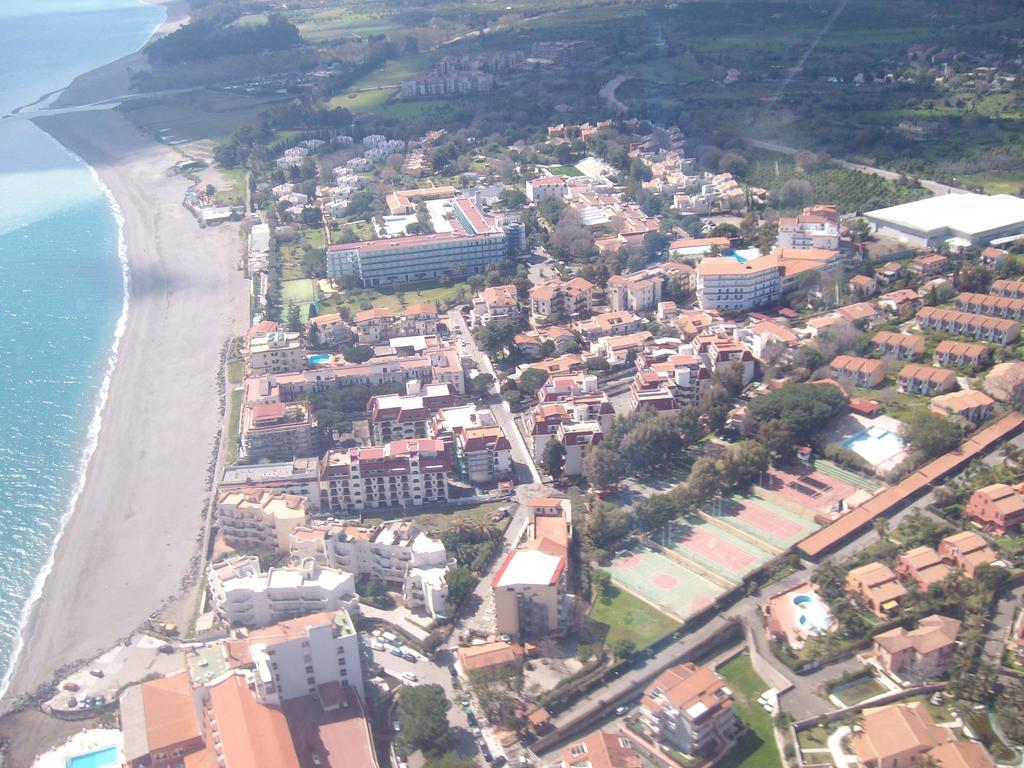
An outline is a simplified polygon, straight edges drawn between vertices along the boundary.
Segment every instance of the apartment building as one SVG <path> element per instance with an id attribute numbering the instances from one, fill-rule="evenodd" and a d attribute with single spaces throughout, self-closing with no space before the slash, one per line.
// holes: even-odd
<path id="1" fill-rule="evenodd" d="M 441 409 L 432 418 L 429 429 L 432 438 L 442 441 L 452 460 L 453 470 L 460 479 L 479 484 L 486 484 L 508 477 L 511 473 L 511 446 L 507 437 L 488 409 L 478 409 L 474 403 Z"/>
<path id="2" fill-rule="evenodd" d="M 920 546 L 898 555 L 895 564 L 895 571 L 898 576 L 913 578 L 921 591 L 926 593 L 931 586 L 942 582 L 950 572 L 950 568 L 934 548 L 926 546 Z"/>
<path id="3" fill-rule="evenodd" d="M 878 290 L 877 281 L 872 277 L 861 275 L 854 275 L 849 278 L 848 284 L 853 294 L 858 297 L 863 298 L 869 297 L 875 294 Z"/>
<path id="4" fill-rule="evenodd" d="M 471 310 L 471 324 L 476 327 L 486 324 L 494 320 L 507 320 L 515 323 L 519 322 L 521 315 L 517 289 L 513 284 L 499 286 L 494 286 L 483 289 L 472 301 Z"/>
<path id="5" fill-rule="evenodd" d="M 949 392 L 957 387 L 956 373 L 952 370 L 914 363 L 908 363 L 898 374 L 897 381 L 900 391 L 920 395 L 929 396 Z"/>
<path id="6" fill-rule="evenodd" d="M 572 534 L 571 506 L 567 500 L 543 498 L 528 503 L 530 518 L 525 540 L 507 556 L 492 581 L 492 590 L 494 598 L 496 632 L 521 638 L 550 636 L 564 631 L 571 619 L 574 598 L 568 591 L 568 549 Z"/>
<path id="7" fill-rule="evenodd" d="M 871 342 L 874 349 L 884 356 L 892 356 L 899 360 L 910 361 L 922 355 L 925 349 L 925 337 L 913 334 L 897 333 L 886 331 L 879 331 L 872 338 Z"/>
<path id="8" fill-rule="evenodd" d="M 985 530 L 1001 536 L 1019 533 L 1024 516 L 1024 486 L 1011 486 L 1001 483 L 995 483 L 974 491 L 969 500 L 965 512 L 967 519 L 979 525 Z"/>
<path id="9" fill-rule="evenodd" d="M 359 611 L 352 573 L 319 567 L 313 560 L 304 561 L 300 566 L 289 566 L 261 571 L 258 556 L 232 556 L 207 567 L 208 586 L 217 617 L 232 627 L 240 626 L 252 628 L 264 627 L 286 619 L 323 611 L 334 611 L 343 608 Z"/>
<path id="10" fill-rule="evenodd" d="M 253 335 L 248 342 L 246 360 L 250 374 L 256 376 L 265 374 L 280 373 L 301 370 L 305 362 L 305 348 L 301 333 L 281 330 Z"/>
<path id="11" fill-rule="evenodd" d="M 886 373 L 884 363 L 880 360 L 847 355 L 838 355 L 829 365 L 829 375 L 844 385 L 868 388 L 877 387 L 884 381 Z"/>
<path id="12" fill-rule="evenodd" d="M 805 208 L 800 215 L 792 217 L 780 217 L 778 224 L 778 246 L 787 249 L 807 249 L 812 248 L 838 250 L 840 246 L 839 215 L 837 210 L 830 206 L 816 206 L 812 208 Z"/>
<path id="13" fill-rule="evenodd" d="M 532 202 L 538 202 L 549 199 L 563 200 L 569 196 L 570 184 L 568 177 L 559 175 L 537 177 L 539 178 L 526 181 L 526 196 Z"/>
<path id="14" fill-rule="evenodd" d="M 957 365 L 979 369 L 986 366 L 991 361 L 991 347 L 981 343 L 964 342 L 949 340 L 939 341 L 934 353 L 934 363 L 939 366 L 952 366 Z"/>
<path id="15" fill-rule="evenodd" d="M 907 266 L 907 272 L 920 276 L 935 275 L 943 272 L 948 268 L 949 264 L 948 258 L 940 254 L 927 254 L 914 258 Z"/>
<path id="16" fill-rule="evenodd" d="M 387 340 L 391 335 L 391 331 L 396 319 L 395 315 L 392 311 L 385 308 L 371 308 L 357 313 L 353 319 L 353 325 L 358 343 L 365 345 L 374 345 Z"/>
<path id="17" fill-rule="evenodd" d="M 589 316 L 593 306 L 594 285 L 583 278 L 575 277 L 567 281 L 552 279 L 531 288 L 529 293 L 530 311 L 532 318 L 539 322 L 546 322 L 557 316 L 569 320 Z"/>
<path id="18" fill-rule="evenodd" d="M 931 399 L 929 406 L 931 411 L 937 415 L 946 416 L 958 416 L 976 425 L 980 425 L 991 416 L 994 406 L 994 400 L 984 393 L 978 390 L 966 390 L 940 395 Z"/>
<path id="19" fill-rule="evenodd" d="M 393 394 L 372 396 L 368 405 L 371 438 L 375 446 L 402 439 L 428 438 L 429 434 L 429 425 L 435 411 L 455 405 L 455 394 L 449 384 L 430 384 L 423 386 L 417 381 L 409 381 L 407 385 L 407 395 Z"/>
<path id="20" fill-rule="evenodd" d="M 349 611 L 341 609 L 324 611 L 284 621 L 250 632 L 246 642 L 255 670 L 254 679 L 256 696 L 263 704 L 280 705 L 289 700 L 314 695 L 320 687 L 336 684 L 356 692 L 360 699 L 365 699 L 361 654 L 357 634 Z"/>
<path id="21" fill-rule="evenodd" d="M 710 257 L 702 260 L 697 266 L 697 299 L 701 309 L 723 311 L 742 311 L 775 303 L 781 296 L 781 275 L 778 266 L 772 261 L 766 261 L 762 258 L 747 262 L 741 262 L 731 257 Z"/>
<path id="22" fill-rule="evenodd" d="M 508 259 L 507 235 L 496 226 L 493 231 L 477 234 L 453 232 L 409 236 L 342 244 L 334 244 L 327 247 L 327 275 L 337 281 L 351 275 L 365 287 L 380 287 L 436 281 L 458 275 L 485 273 L 488 264 Z"/>
<path id="23" fill-rule="evenodd" d="M 992 317 L 950 309 L 943 309 L 935 307 L 924 307 L 917 312 L 916 319 L 919 328 L 964 336 L 969 336 L 979 340 L 1001 345 L 1007 345 L 1019 339 L 1021 324 L 1014 320 Z"/>
<path id="24" fill-rule="evenodd" d="M 702 388 L 710 382 L 712 372 L 703 365 L 699 358 L 691 355 L 676 354 L 658 358 L 641 355 L 636 361 L 637 372 L 630 386 L 630 406 L 633 411 L 641 407 L 651 407 L 661 411 L 699 405 Z"/>
<path id="25" fill-rule="evenodd" d="M 572 742 L 563 749 L 561 762 L 555 768 L 643 768 L 644 762 L 634 746 L 634 742 L 624 733 L 612 733 L 598 732 Z"/>
<path id="26" fill-rule="evenodd" d="M 947 562 L 964 573 L 969 578 L 975 578 L 978 566 L 994 564 L 998 559 L 995 553 L 988 544 L 978 533 L 969 530 L 946 536 L 939 542 L 938 553 Z"/>
<path id="27" fill-rule="evenodd" d="M 260 383 L 260 389 L 266 391 L 270 400 L 287 401 L 299 400 L 313 393 L 324 392 L 360 383 L 374 388 L 393 386 L 415 380 L 425 383 L 450 383 L 458 395 L 465 395 L 465 375 L 458 352 L 447 348 L 431 348 L 412 355 L 374 358 L 362 364 L 344 363 L 322 366 L 314 370 L 270 376 Z"/>
<path id="28" fill-rule="evenodd" d="M 661 300 L 664 277 L 658 270 L 645 270 L 629 275 L 612 275 L 608 280 L 606 286 L 606 296 L 613 311 L 648 312 L 653 311 Z"/>
<path id="29" fill-rule="evenodd" d="M 242 422 L 240 432 L 241 454 L 245 461 L 253 464 L 264 460 L 281 461 L 314 454 L 315 449 L 317 426 L 307 401 L 287 403 L 265 403 L 245 406 L 241 415 Z"/>
<path id="30" fill-rule="evenodd" d="M 990 287 L 990 294 L 998 296 L 1003 296 L 1013 298 L 1024 298 L 1024 279 L 998 279 L 993 281 Z"/>
<path id="31" fill-rule="evenodd" d="M 294 530 L 308 521 L 308 502 L 305 496 L 278 494 L 266 489 L 249 487 L 236 491 L 220 491 L 215 514 L 217 527 L 225 543 L 235 549 L 287 552 L 289 548 L 289 537 Z"/>
<path id="32" fill-rule="evenodd" d="M 933 679 L 944 674 L 956 649 L 956 643 L 961 621 L 938 615 L 931 615 L 920 620 L 916 629 L 908 631 L 901 626 L 874 636 L 873 656 L 887 672 L 921 680 Z"/>
<path id="33" fill-rule="evenodd" d="M 918 310 L 922 302 L 922 298 L 918 292 L 912 289 L 907 288 L 889 292 L 878 297 L 876 303 L 879 308 L 898 317 L 905 317 Z"/>
<path id="34" fill-rule="evenodd" d="M 722 366 L 738 365 L 742 371 L 742 382 L 744 386 L 753 381 L 756 373 L 756 363 L 749 349 L 743 344 L 732 337 L 720 333 L 713 335 L 702 335 L 695 337 L 691 344 L 692 348 L 703 364 L 713 374 Z"/>
<path id="35" fill-rule="evenodd" d="M 601 425 L 596 421 L 574 421 L 563 421 L 558 427 L 555 438 L 565 449 L 565 459 L 563 469 L 563 475 L 567 477 L 577 477 L 582 475 L 583 469 L 583 460 L 590 447 L 600 442 L 603 436 Z"/>
<path id="36" fill-rule="evenodd" d="M 591 343 L 587 359 L 604 359 L 613 370 L 630 364 L 644 350 L 653 339 L 652 333 L 645 330 L 631 334 L 606 336 L 595 339 Z"/>
<path id="37" fill-rule="evenodd" d="M 304 561 L 310 558 L 326 567 L 347 571 L 357 576 L 368 575 L 379 577 L 391 590 L 401 591 L 406 606 L 414 610 L 421 610 L 433 618 L 447 616 L 447 592 L 446 573 L 456 562 L 448 557 L 443 542 L 418 530 L 414 522 L 406 520 L 392 521 L 373 526 L 365 526 L 358 523 L 327 520 L 296 529 L 290 537 L 290 549 L 293 560 Z"/>
<path id="38" fill-rule="evenodd" d="M 1019 321 L 1024 313 L 1024 298 L 1018 298 L 985 294 L 969 293 L 961 293 L 956 297 L 955 306 L 957 310 L 989 316 L 1005 318 Z"/>
<path id="39" fill-rule="evenodd" d="M 310 332 L 315 345 L 319 348 L 336 348 L 351 341 L 353 337 L 353 333 L 347 321 L 337 313 L 319 315 L 310 319 Z"/>
<path id="40" fill-rule="evenodd" d="M 907 591 L 899 582 L 894 572 L 887 566 L 877 561 L 850 570 L 846 576 L 845 589 L 848 595 L 857 600 L 881 619 L 885 619 L 907 596 Z"/>
<path id="41" fill-rule="evenodd" d="M 742 728 L 734 709 L 732 692 L 712 669 L 687 662 L 670 668 L 659 675 L 651 686 L 646 689 L 640 705 L 640 718 L 652 733 L 655 741 L 689 755 L 720 755 L 732 744 Z"/>
<path id="42" fill-rule="evenodd" d="M 532 358 L 541 358 L 544 353 L 544 345 L 550 341 L 555 354 L 563 354 L 572 348 L 578 348 L 575 334 L 561 326 L 551 326 L 516 335 L 514 342 L 517 349 L 526 356 Z"/>
<path id="43" fill-rule="evenodd" d="M 274 493 L 305 498 L 308 511 L 317 512 L 320 508 L 320 476 L 319 457 L 295 458 L 291 461 L 250 465 L 233 465 L 224 467 L 218 486 L 220 493 L 245 492 L 250 489 L 268 490 Z"/>
<path id="44" fill-rule="evenodd" d="M 588 341 L 592 341 L 605 336 L 625 335 L 635 333 L 641 330 L 643 321 L 640 317 L 629 311 L 615 311 L 596 315 L 589 319 L 578 323 L 577 328 L 582 337 Z"/>
<path id="45" fill-rule="evenodd" d="M 331 450 L 327 453 L 322 463 L 321 486 L 323 495 L 322 506 L 336 512 L 348 514 L 364 510 L 397 507 L 405 508 L 448 500 L 448 482 L 452 468 L 451 459 L 441 441 L 430 439 L 392 441 L 380 446 Z"/>

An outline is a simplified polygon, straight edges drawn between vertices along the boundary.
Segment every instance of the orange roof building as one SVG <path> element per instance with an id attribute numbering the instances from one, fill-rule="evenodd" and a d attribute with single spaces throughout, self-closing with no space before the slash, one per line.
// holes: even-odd
<path id="1" fill-rule="evenodd" d="M 125 689 L 120 698 L 121 723 L 124 736 L 124 753 L 129 765 L 162 768 L 172 763 L 166 759 L 172 754 L 178 754 L 176 760 L 180 763 L 180 756 L 189 755 L 206 749 L 199 707 L 194 699 L 188 672 L 182 672 L 175 675 L 150 681 Z"/>
<path id="2" fill-rule="evenodd" d="M 908 631 L 901 626 L 874 636 L 874 655 L 883 668 L 891 673 L 920 680 L 932 679 L 944 673 L 956 648 L 956 642 L 961 622 L 955 619 L 937 615 L 921 618 L 916 629 Z"/>
<path id="3" fill-rule="evenodd" d="M 572 743 L 562 751 L 562 767 L 567 768 L 642 768 L 643 762 L 634 747 L 631 739 L 627 735 L 598 732 Z"/>
<path id="4" fill-rule="evenodd" d="M 1014 487 L 1001 483 L 996 483 L 974 491 L 968 502 L 966 509 L 966 518 L 997 535 L 1005 535 L 1009 533 L 1019 533 L 1024 516 L 1024 495 L 1020 486 Z"/>
<path id="5" fill-rule="evenodd" d="M 945 537 L 939 542 L 938 553 L 943 559 L 955 567 L 962 570 L 969 578 L 975 578 L 977 567 L 995 563 L 998 559 L 996 554 L 989 546 L 985 539 L 974 531 L 963 531 Z"/>
<path id="6" fill-rule="evenodd" d="M 859 600 L 879 618 L 886 618 L 907 595 L 907 591 L 897 579 L 896 574 L 887 566 L 879 562 L 873 562 L 851 570 L 846 576 L 846 592 Z"/>
<path id="7" fill-rule="evenodd" d="M 688 662 L 674 666 L 663 672 L 645 692 L 641 706 L 641 719 L 657 736 L 657 740 L 690 755 L 699 753 L 704 755 L 721 754 L 732 742 L 740 728 L 733 706 L 732 692 L 712 669 Z"/>
<path id="8" fill-rule="evenodd" d="M 917 702 L 865 710 L 861 723 L 861 730 L 852 736 L 853 749 L 861 764 L 873 768 L 908 768 L 914 758 L 927 753 L 933 748 L 951 740 L 949 732 L 935 724 L 923 703 Z"/>

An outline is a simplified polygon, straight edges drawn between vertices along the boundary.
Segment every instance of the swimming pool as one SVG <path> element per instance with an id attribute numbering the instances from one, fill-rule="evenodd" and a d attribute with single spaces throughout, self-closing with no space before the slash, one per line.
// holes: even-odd
<path id="1" fill-rule="evenodd" d="M 859 455 L 872 465 L 876 467 L 892 459 L 904 450 L 904 444 L 900 436 L 878 425 L 872 425 L 858 433 L 843 440 L 841 444 Z"/>
<path id="2" fill-rule="evenodd" d="M 827 608 L 816 594 L 798 594 L 791 599 L 797 611 L 797 620 L 801 628 L 810 633 L 822 633 L 827 632 L 833 620 Z"/>
<path id="3" fill-rule="evenodd" d="M 77 755 L 68 759 L 66 764 L 68 768 L 107 768 L 111 766 L 116 766 L 120 764 L 117 746 L 113 746 L 81 755 Z"/>
<path id="4" fill-rule="evenodd" d="M 755 248 L 748 248 L 744 249 L 731 250 L 723 255 L 733 258 L 740 263 L 746 263 L 755 259 L 761 255 L 759 249 Z"/>
<path id="5" fill-rule="evenodd" d="M 312 355 L 307 358 L 308 362 L 313 365 L 324 365 L 330 363 L 331 359 L 331 355 L 327 354 L 315 354 L 317 355 Z"/>

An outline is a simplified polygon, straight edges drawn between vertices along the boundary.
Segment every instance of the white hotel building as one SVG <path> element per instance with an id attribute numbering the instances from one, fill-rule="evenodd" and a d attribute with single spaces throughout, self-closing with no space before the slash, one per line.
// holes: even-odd
<path id="1" fill-rule="evenodd" d="M 260 569 L 259 557 L 254 556 L 236 556 L 210 565 L 207 570 L 208 584 L 216 615 L 231 626 L 264 627 L 287 619 L 319 612 L 345 609 L 358 611 L 358 599 L 355 592 L 355 581 L 352 573 L 322 568 L 310 559 L 297 567 L 272 568 L 264 573 Z"/>
<path id="2" fill-rule="evenodd" d="M 362 526 L 355 523 L 327 521 L 296 529 L 291 536 L 291 553 L 294 559 L 304 561 L 311 559 L 329 568 L 342 570 L 358 575 L 368 574 L 376 576 L 392 589 L 401 589 L 406 606 L 435 618 L 447 615 L 447 570 L 456 563 L 448 557 L 443 543 L 418 530 L 412 521 L 393 521 L 375 526 Z"/>

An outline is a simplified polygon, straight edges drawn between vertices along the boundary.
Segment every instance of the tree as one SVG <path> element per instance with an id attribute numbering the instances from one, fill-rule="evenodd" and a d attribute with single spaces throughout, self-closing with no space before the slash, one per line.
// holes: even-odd
<path id="1" fill-rule="evenodd" d="M 511 320 L 497 319 L 479 327 L 473 331 L 475 341 L 483 351 L 492 357 L 513 345 L 517 330 L 516 326 Z"/>
<path id="2" fill-rule="evenodd" d="M 812 200 L 814 192 L 812 185 L 804 179 L 789 179 L 781 188 L 772 191 L 771 198 L 778 207 L 785 208 L 793 208 L 806 205 Z"/>
<path id="3" fill-rule="evenodd" d="M 622 479 L 624 474 L 621 460 L 616 452 L 611 450 L 599 442 L 596 446 L 590 447 L 583 459 L 583 475 L 588 484 L 593 488 L 601 488 L 615 485 Z"/>
<path id="4" fill-rule="evenodd" d="M 368 360 L 373 357 L 373 350 L 371 347 L 362 345 L 349 345 L 341 347 L 341 351 L 343 356 L 347 362 L 359 364 Z"/>
<path id="5" fill-rule="evenodd" d="M 796 448 L 794 432 L 787 423 L 781 419 L 770 419 L 760 423 L 756 435 L 758 443 L 766 448 L 772 456 L 784 461 L 792 457 Z"/>
<path id="6" fill-rule="evenodd" d="M 287 327 L 289 331 L 296 332 L 301 332 L 303 328 L 299 306 L 294 304 L 289 307 L 287 315 Z"/>
<path id="7" fill-rule="evenodd" d="M 644 236 L 642 242 L 642 251 L 644 258 L 648 261 L 653 261 L 661 256 L 662 252 L 667 248 L 670 242 L 669 238 L 665 235 L 656 231 L 649 231 Z"/>
<path id="8" fill-rule="evenodd" d="M 522 208 L 528 201 L 527 196 L 520 190 L 513 188 L 505 188 L 499 195 L 499 199 L 506 208 L 512 210 L 516 210 Z"/>
<path id="9" fill-rule="evenodd" d="M 552 438 L 545 446 L 541 458 L 541 470 L 555 480 L 558 480 L 562 476 L 565 463 L 565 450 L 561 443 L 556 439 Z"/>
<path id="10" fill-rule="evenodd" d="M 745 486 L 759 478 L 760 473 L 768 468 L 770 459 L 770 449 L 761 442 L 750 440 L 743 440 L 730 447 L 723 463 L 723 474 L 726 484 L 733 486 Z"/>
<path id="11" fill-rule="evenodd" d="M 398 712 L 402 727 L 399 737 L 400 741 L 411 751 L 422 750 L 429 755 L 439 755 L 448 751 L 453 741 L 453 737 L 447 718 L 447 712 L 451 706 L 441 686 L 434 684 L 426 684 L 413 687 L 403 687 L 398 700 Z"/>
<path id="12" fill-rule="evenodd" d="M 532 396 L 544 385 L 547 380 L 548 376 L 545 371 L 535 368 L 528 368 L 520 374 L 518 389 L 522 392 Z"/>
<path id="13" fill-rule="evenodd" d="M 424 764 L 424 768 L 475 768 L 476 764 L 472 758 L 468 757 L 462 757 L 450 751 L 435 757 L 431 757 L 426 760 Z"/>
<path id="14" fill-rule="evenodd" d="M 785 423 L 794 435 L 806 440 L 834 417 L 846 409 L 846 398 L 838 388 L 831 385 L 799 383 L 785 385 L 779 389 L 752 400 L 749 406 L 751 422 L 756 431 L 763 422 L 778 419 Z"/>
<path id="15" fill-rule="evenodd" d="M 698 503 L 705 503 L 719 494 L 725 487 L 725 479 L 721 467 L 717 461 L 709 457 L 703 457 L 695 461 L 686 484 L 688 490 Z"/>
<path id="16" fill-rule="evenodd" d="M 906 421 L 904 435 L 909 443 L 927 459 L 946 453 L 956 447 L 960 443 L 962 436 L 960 428 L 951 420 L 935 414 L 928 410 L 921 408 L 914 411 Z"/>
<path id="17" fill-rule="evenodd" d="M 454 615 L 476 587 L 477 579 L 467 565 L 458 565 L 446 574 L 445 579 L 448 586 L 448 600 L 451 611 Z"/>
<path id="18" fill-rule="evenodd" d="M 611 578 L 609 573 L 602 569 L 595 569 L 591 576 L 591 584 L 592 596 L 595 601 L 601 599 L 607 592 L 611 584 Z"/>
<path id="19" fill-rule="evenodd" d="M 669 494 L 656 494 L 642 499 L 635 505 L 635 513 L 639 523 L 653 529 L 659 528 L 680 516 L 680 507 L 675 497 Z"/>
<path id="20" fill-rule="evenodd" d="M 619 638 L 612 644 L 612 651 L 616 658 L 623 659 L 627 659 L 632 657 L 636 650 L 635 643 L 627 638 Z"/>
<path id="21" fill-rule="evenodd" d="M 489 394 L 494 382 L 494 378 L 491 374 L 484 372 L 478 372 L 476 376 L 469 379 L 469 391 L 472 397 L 481 398 L 485 397 Z"/>
<path id="22" fill-rule="evenodd" d="M 724 388 L 730 397 L 736 397 L 742 392 L 744 384 L 744 368 L 742 362 L 734 361 L 718 367 L 715 371 L 713 377 L 713 382 Z"/>

